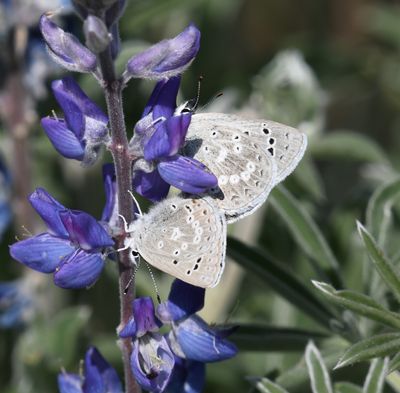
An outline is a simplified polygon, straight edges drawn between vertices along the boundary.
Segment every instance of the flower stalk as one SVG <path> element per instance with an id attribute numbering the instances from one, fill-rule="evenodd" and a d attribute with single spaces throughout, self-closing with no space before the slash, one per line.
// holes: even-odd
<path id="1" fill-rule="evenodd" d="M 128 222 L 132 222 L 134 218 L 133 202 L 128 190 L 130 190 L 132 181 L 131 158 L 129 154 L 122 100 L 122 84 L 121 80 L 117 78 L 114 64 L 111 53 L 110 45 L 107 49 L 99 54 L 99 60 L 103 83 L 110 125 L 111 137 L 111 143 L 110 148 L 113 158 L 115 166 L 119 212 Z M 133 266 L 131 261 L 130 250 L 128 249 L 118 253 L 119 284 L 120 304 L 120 326 L 123 327 L 127 324 L 131 316 L 131 307 L 135 294 L 135 283 L 132 279 L 133 271 Z M 130 359 L 132 351 L 132 342 L 128 337 L 120 340 L 120 344 L 123 357 L 126 393 L 137 393 L 141 391 L 133 376 L 130 365 Z M 125 233 L 116 239 L 117 243 L 116 248 L 123 248 Z M 121 228 L 124 223 L 120 220 Z M 128 285 L 130 289 L 126 291 Z"/>

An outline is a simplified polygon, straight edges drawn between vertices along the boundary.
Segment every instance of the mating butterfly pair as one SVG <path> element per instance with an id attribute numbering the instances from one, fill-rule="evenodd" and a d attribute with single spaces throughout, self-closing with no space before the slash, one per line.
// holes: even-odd
<path id="1" fill-rule="evenodd" d="M 205 164 L 218 179 L 218 186 L 207 193 L 193 198 L 178 197 L 168 198 L 159 203 L 147 213 L 129 225 L 125 246 L 137 252 L 151 265 L 188 283 L 201 287 L 212 287 L 218 284 L 224 268 L 226 241 L 226 224 L 234 222 L 254 212 L 267 198 L 272 188 L 292 172 L 303 156 L 307 145 L 306 135 L 291 127 L 267 120 L 248 120 L 232 115 L 212 113 L 192 115 L 184 151 L 185 155 L 192 157 Z"/>

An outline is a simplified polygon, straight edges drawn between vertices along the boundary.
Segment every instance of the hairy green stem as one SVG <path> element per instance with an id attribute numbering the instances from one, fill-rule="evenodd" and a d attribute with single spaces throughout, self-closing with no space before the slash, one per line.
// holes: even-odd
<path id="1" fill-rule="evenodd" d="M 128 142 L 124 117 L 122 99 L 122 84 L 120 79 L 116 75 L 114 63 L 111 54 L 110 48 L 102 52 L 99 56 L 100 65 L 104 87 L 111 132 L 111 144 L 110 149 L 112 153 L 116 172 L 117 192 L 119 212 L 126 220 L 129 223 L 134 220 L 133 201 L 127 190 L 131 190 L 132 178 L 131 160 L 128 149 Z M 130 283 L 133 273 L 133 268 L 129 249 L 118 253 L 119 283 L 120 305 L 120 327 L 125 326 L 132 314 L 132 303 L 134 298 L 135 286 L 134 281 Z M 132 351 L 132 340 L 128 338 L 120 341 L 123 358 L 125 379 L 125 387 L 126 393 L 139 393 L 141 390 L 135 380 L 130 367 L 130 358 Z M 117 238 L 117 249 L 123 247 L 125 235 Z M 126 292 L 127 286 L 130 286 L 130 290 Z M 122 219 L 119 224 L 123 227 Z"/>

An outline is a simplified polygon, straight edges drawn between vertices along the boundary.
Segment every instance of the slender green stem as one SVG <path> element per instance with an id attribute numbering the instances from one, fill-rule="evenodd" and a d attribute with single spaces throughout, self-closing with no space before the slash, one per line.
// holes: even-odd
<path id="1" fill-rule="evenodd" d="M 113 156 L 116 174 L 119 214 L 123 216 L 128 223 L 134 221 L 133 204 L 132 198 L 127 191 L 131 189 L 132 179 L 131 160 L 128 150 L 128 143 L 125 124 L 122 101 L 122 85 L 120 79 L 117 78 L 111 53 L 109 48 L 100 54 L 99 58 L 103 81 L 111 132 L 111 144 L 110 149 Z M 135 282 L 129 283 L 133 273 L 133 268 L 129 249 L 118 253 L 119 282 L 121 327 L 126 325 L 132 313 L 132 302 L 134 298 L 135 286 Z M 130 365 L 130 358 L 132 351 L 132 343 L 131 339 L 121 339 L 120 346 L 122 351 L 124 366 L 126 393 L 137 393 L 141 391 L 133 376 Z M 122 248 L 125 236 L 117 237 L 117 248 Z M 130 290 L 126 293 L 126 288 L 130 284 Z"/>

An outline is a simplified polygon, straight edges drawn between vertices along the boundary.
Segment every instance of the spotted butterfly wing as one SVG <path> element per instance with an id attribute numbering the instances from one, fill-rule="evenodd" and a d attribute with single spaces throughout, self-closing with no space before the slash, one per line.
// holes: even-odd
<path id="1" fill-rule="evenodd" d="M 218 187 L 209 192 L 217 205 L 225 214 L 229 224 L 254 212 L 267 198 L 271 189 L 293 171 L 304 154 L 307 142 L 306 135 L 293 128 L 272 121 L 262 120 L 249 120 L 233 115 L 215 113 L 193 114 L 187 137 L 187 142 L 184 149 L 186 154 L 197 159 L 205 164 L 218 178 Z"/>
<path id="2" fill-rule="evenodd" d="M 218 130 L 223 136 L 226 130 L 236 130 L 247 135 L 250 141 L 256 141 L 257 145 L 261 146 L 272 158 L 276 164 L 277 168 L 274 184 L 275 185 L 285 179 L 296 167 L 303 156 L 307 146 L 307 138 L 305 134 L 292 127 L 269 120 L 265 120 L 261 119 L 257 120 L 248 119 L 234 115 L 218 113 L 201 113 L 193 115 L 189 131 L 189 137 L 195 137 L 208 138 L 213 131 Z"/>
<path id="3" fill-rule="evenodd" d="M 226 241 L 226 221 L 224 216 L 212 202 L 206 198 L 198 199 L 187 199 L 180 197 L 166 199 L 154 206 L 149 212 L 132 223 L 129 228 L 130 236 L 127 240 L 129 246 L 136 251 L 151 265 L 183 281 L 199 287 L 213 287 L 217 285 L 224 269 Z"/>

